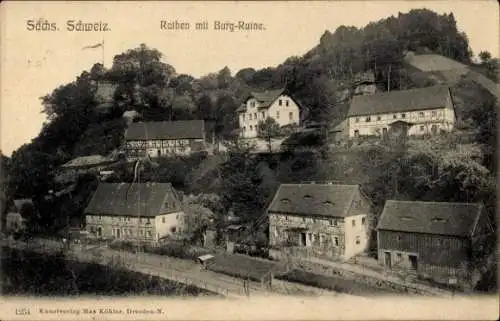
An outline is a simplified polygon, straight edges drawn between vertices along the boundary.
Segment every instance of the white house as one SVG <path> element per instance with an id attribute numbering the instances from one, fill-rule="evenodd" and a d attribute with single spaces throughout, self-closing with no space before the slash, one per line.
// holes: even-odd
<path id="1" fill-rule="evenodd" d="M 355 138 L 361 136 L 383 136 L 393 127 L 399 126 L 404 123 L 408 135 L 438 134 L 442 131 L 450 131 L 454 128 L 456 121 L 453 99 L 449 88 L 445 86 L 435 86 L 430 87 L 399 91 L 377 93 L 370 95 L 354 96 L 350 106 L 346 121 L 347 132 L 348 138 Z"/>
<path id="2" fill-rule="evenodd" d="M 86 230 L 99 238 L 128 240 L 129 241 L 145 241 L 154 242 L 164 237 L 179 237 L 187 226 L 184 212 L 181 209 L 181 201 L 173 187 L 168 183 L 100 183 L 85 211 Z"/>
<path id="3" fill-rule="evenodd" d="M 260 92 L 253 92 L 238 109 L 239 125 L 242 137 L 247 138 L 252 138 L 257 137 L 257 133 L 258 123 L 265 120 L 267 118 L 273 118 L 280 126 L 280 127 L 293 124 L 300 125 L 300 109 L 298 103 L 283 89 Z"/>

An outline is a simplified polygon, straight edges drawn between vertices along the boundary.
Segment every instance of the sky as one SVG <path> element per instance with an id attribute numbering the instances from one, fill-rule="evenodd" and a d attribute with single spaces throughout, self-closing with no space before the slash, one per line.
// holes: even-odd
<path id="1" fill-rule="evenodd" d="M 104 62 L 106 67 L 110 67 L 114 56 L 143 43 L 164 53 L 163 60 L 175 67 L 176 71 L 197 77 L 211 72 L 215 72 L 227 65 L 233 73 L 250 66 L 256 69 L 278 65 L 290 56 L 301 55 L 318 44 L 320 36 L 327 30 L 334 31 L 340 25 L 363 27 L 371 22 L 419 8 L 427 8 L 440 14 L 453 12 L 459 29 L 468 35 L 470 45 L 475 55 L 482 50 L 490 51 L 494 57 L 498 57 L 499 45 L 499 20 L 498 3 L 489 0 L 467 1 L 450 1 L 360 1 L 242 2 L 130 1 L 124 2 L 92 1 L 80 2 L 72 1 L 2 2 L 0 14 L 1 31 L 0 106 L 0 149 L 4 155 L 10 156 L 11 152 L 38 135 L 45 119 L 39 97 L 50 93 L 59 86 L 72 81 L 84 70 L 90 70 L 93 64 L 102 61 L 103 51 L 99 49 L 81 50 L 85 47 L 104 41 Z M 212 28 L 214 21 L 240 21 L 264 23 L 265 31 L 240 31 L 194 30 L 195 22 L 208 21 Z M 66 31 L 67 20 L 107 23 L 110 30 L 106 32 Z M 40 19 L 57 24 L 59 31 L 27 31 L 27 21 Z M 161 20 L 167 21 L 190 22 L 191 30 L 160 30 Z"/>

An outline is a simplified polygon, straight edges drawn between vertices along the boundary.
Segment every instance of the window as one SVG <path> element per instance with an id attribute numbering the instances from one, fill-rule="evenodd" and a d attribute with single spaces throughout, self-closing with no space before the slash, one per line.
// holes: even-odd
<path id="1" fill-rule="evenodd" d="M 360 236 L 356 236 L 356 244 L 360 244 Z"/>
<path id="2" fill-rule="evenodd" d="M 432 115 L 431 113 L 432 117 L 434 117 L 438 114 L 437 113 L 436 111 L 432 111 Z"/>
<path id="3" fill-rule="evenodd" d="M 255 101 L 253 101 L 249 104 L 251 104 L 251 107 L 255 107 Z"/>
<path id="4" fill-rule="evenodd" d="M 242 115 L 242 120 L 245 121 L 245 114 Z"/>
<path id="5" fill-rule="evenodd" d="M 249 114 L 249 120 L 252 120 L 252 114 Z"/>
<path id="6" fill-rule="evenodd" d="M 377 116 L 377 121 L 380 121 L 381 120 L 381 116 Z"/>
<path id="7" fill-rule="evenodd" d="M 162 223 L 165 223 L 165 217 L 162 217 Z"/>
<path id="8" fill-rule="evenodd" d="M 144 232 L 141 228 L 140 233 L 140 235 L 143 236 Z"/>
<path id="9" fill-rule="evenodd" d="M 339 246 L 339 241 L 338 237 L 335 236 L 334 238 L 334 242 L 335 246 Z"/>
<path id="10" fill-rule="evenodd" d="M 420 126 L 420 131 L 424 131 L 425 130 L 425 126 Z"/>
<path id="11" fill-rule="evenodd" d="M 146 224 L 151 224 L 151 222 L 150 218 L 147 218 Z"/>
<path id="12" fill-rule="evenodd" d="M 355 219 L 354 220 L 353 218 L 352 223 L 353 228 L 356 224 L 355 223 Z"/>
<path id="13" fill-rule="evenodd" d="M 148 230 L 147 232 L 147 236 L 150 237 L 152 237 L 152 232 Z"/>
<path id="14" fill-rule="evenodd" d="M 179 219 L 179 214 L 176 214 L 176 219 Z"/>
<path id="15" fill-rule="evenodd" d="M 359 130 L 354 130 L 354 135 L 356 138 L 359 137 Z"/>
<path id="16" fill-rule="evenodd" d="M 262 119 L 266 118 L 265 117 L 265 112 L 262 112 L 261 115 L 262 115 Z"/>
<path id="17" fill-rule="evenodd" d="M 284 216 L 286 221 L 290 220 L 289 219 L 289 216 L 286 215 Z"/>
<path id="18" fill-rule="evenodd" d="M 397 119 L 397 115 L 395 113 L 393 116 L 393 119 Z"/>
<path id="19" fill-rule="evenodd" d="M 366 117 L 365 121 L 368 122 L 372 121 L 371 120 L 371 117 L 369 116 L 367 117 Z"/>
<path id="20" fill-rule="evenodd" d="M 244 126 L 243 129 L 244 133 L 246 130 L 246 126 Z"/>
<path id="21" fill-rule="evenodd" d="M 397 241 L 401 241 L 402 239 L 403 238 L 399 235 L 396 237 Z"/>
<path id="22" fill-rule="evenodd" d="M 306 222 L 306 218 L 304 217 L 302 218 L 303 222 Z"/>
<path id="23" fill-rule="evenodd" d="M 289 101 L 287 100 L 286 99 L 285 104 L 288 108 L 289 104 Z"/>
<path id="24" fill-rule="evenodd" d="M 292 120 L 293 118 L 293 112 L 289 112 L 289 120 Z"/>
<path id="25" fill-rule="evenodd" d="M 257 119 L 257 113 L 254 113 L 254 119 Z"/>
<path id="26" fill-rule="evenodd" d="M 356 123 L 358 123 L 360 119 L 358 118 L 360 117 L 356 117 L 355 120 Z"/>
<path id="27" fill-rule="evenodd" d="M 402 257 L 402 253 L 397 253 L 397 256 L 400 260 Z"/>
<path id="28" fill-rule="evenodd" d="M 332 220 L 329 220 L 329 224 L 332 225 L 334 224 L 334 220 L 330 219 Z"/>
<path id="29" fill-rule="evenodd" d="M 365 225 L 366 221 L 366 218 L 364 217 L 362 217 L 361 224 L 364 225 Z"/>
<path id="30" fill-rule="evenodd" d="M 253 129 L 253 126 L 251 124 L 250 126 L 250 131 L 254 130 Z"/>
<path id="31" fill-rule="evenodd" d="M 176 227 L 171 227 L 170 229 L 172 233 L 175 233 L 176 231 Z"/>
<path id="32" fill-rule="evenodd" d="M 333 220 L 333 222 L 334 224 L 332 225 L 337 226 L 338 224 L 337 220 Z"/>
<path id="33" fill-rule="evenodd" d="M 279 102 L 279 106 L 282 106 L 282 100 L 280 98 Z"/>
<path id="34" fill-rule="evenodd" d="M 402 115 L 401 113 L 401 118 L 406 118 L 406 114 L 404 112 Z"/>
<path id="35" fill-rule="evenodd" d="M 435 245 L 437 246 L 441 246 L 442 244 L 441 240 L 440 239 L 436 239 L 435 241 Z"/>
<path id="36" fill-rule="evenodd" d="M 424 112 L 419 112 L 419 117 L 424 117 L 425 116 Z"/>
<path id="37" fill-rule="evenodd" d="M 277 111 L 276 114 L 276 118 L 279 119 L 279 111 Z"/>

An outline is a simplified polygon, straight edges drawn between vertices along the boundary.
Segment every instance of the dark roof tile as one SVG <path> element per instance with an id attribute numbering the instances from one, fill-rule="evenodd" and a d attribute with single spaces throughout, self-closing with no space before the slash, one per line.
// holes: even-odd
<path id="1" fill-rule="evenodd" d="M 356 194 L 359 190 L 358 185 L 317 184 L 282 184 L 279 188 L 271 204 L 267 210 L 271 213 L 285 213 L 301 215 L 311 215 L 341 217 L 345 217 L 350 215 L 349 209 Z"/>
<path id="2" fill-rule="evenodd" d="M 150 182 L 146 183 L 100 183 L 85 211 L 85 214 L 123 216 L 135 216 L 152 217 L 173 212 L 180 211 L 180 201 L 175 191 L 170 183 L 157 183 Z M 164 202 L 168 202 L 168 207 L 164 207 Z"/>
<path id="3" fill-rule="evenodd" d="M 438 108 L 445 106 L 448 98 L 449 88 L 445 86 L 434 86 L 432 87 L 420 88 L 402 91 L 397 91 L 378 93 L 370 95 L 354 96 L 349 108 L 348 117 L 377 114 L 382 113 L 390 113 Z"/>
<path id="4" fill-rule="evenodd" d="M 130 124 L 125 134 L 125 139 L 128 140 L 164 139 L 202 139 L 204 136 L 204 120 L 186 120 L 184 121 L 174 121 L 152 122 L 138 122 Z"/>
<path id="5" fill-rule="evenodd" d="M 420 233 L 444 235 L 465 237 L 470 236 L 477 220 L 481 212 L 482 205 L 474 203 L 429 202 L 415 201 L 403 201 L 387 200 L 377 227 L 378 230 L 385 230 Z"/>

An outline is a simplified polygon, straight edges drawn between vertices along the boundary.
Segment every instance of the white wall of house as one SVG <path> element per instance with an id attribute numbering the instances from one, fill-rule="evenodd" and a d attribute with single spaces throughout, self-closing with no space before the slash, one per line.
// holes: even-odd
<path id="1" fill-rule="evenodd" d="M 348 129 L 350 138 L 354 138 L 357 130 L 360 136 L 375 135 L 379 136 L 383 133 L 384 128 L 388 131 L 390 127 L 389 124 L 399 120 L 416 124 L 409 128 L 408 134 L 417 136 L 427 134 L 432 134 L 434 125 L 437 135 L 441 130 L 450 131 L 454 128 L 455 122 L 455 116 L 453 107 L 444 106 L 440 108 L 406 112 L 388 113 L 369 115 L 350 117 L 348 119 Z"/>
<path id="2" fill-rule="evenodd" d="M 185 212 L 176 212 L 174 213 L 164 214 L 160 215 L 155 218 L 156 234 L 156 240 L 157 240 L 163 237 L 180 235 L 185 227 L 185 220 L 184 222 Z"/>
<path id="3" fill-rule="evenodd" d="M 269 117 L 274 119 L 281 126 L 292 124 L 300 125 L 300 111 L 298 106 L 290 96 L 286 95 L 282 95 L 277 99 L 267 108 L 263 109 L 259 109 L 259 102 L 254 98 L 249 99 L 246 103 L 246 112 L 241 112 L 239 115 L 239 126 L 241 130 L 242 137 L 247 138 L 253 138 L 257 136 L 257 128 L 259 121 L 263 121 Z"/>
<path id="4" fill-rule="evenodd" d="M 345 248 L 344 259 L 348 259 L 356 255 L 365 251 L 367 247 L 368 243 L 368 221 L 366 213 L 361 215 L 357 215 L 351 216 L 345 218 Z"/>
<path id="5" fill-rule="evenodd" d="M 137 239 L 148 241 L 158 241 L 159 238 L 171 235 L 181 234 L 184 227 L 184 212 L 176 212 L 172 213 L 159 215 L 155 217 L 140 217 L 140 225 L 139 222 L 139 217 L 108 215 L 86 215 L 86 230 L 96 235 L 100 227 L 102 238 L 110 238 L 126 240 Z"/>

